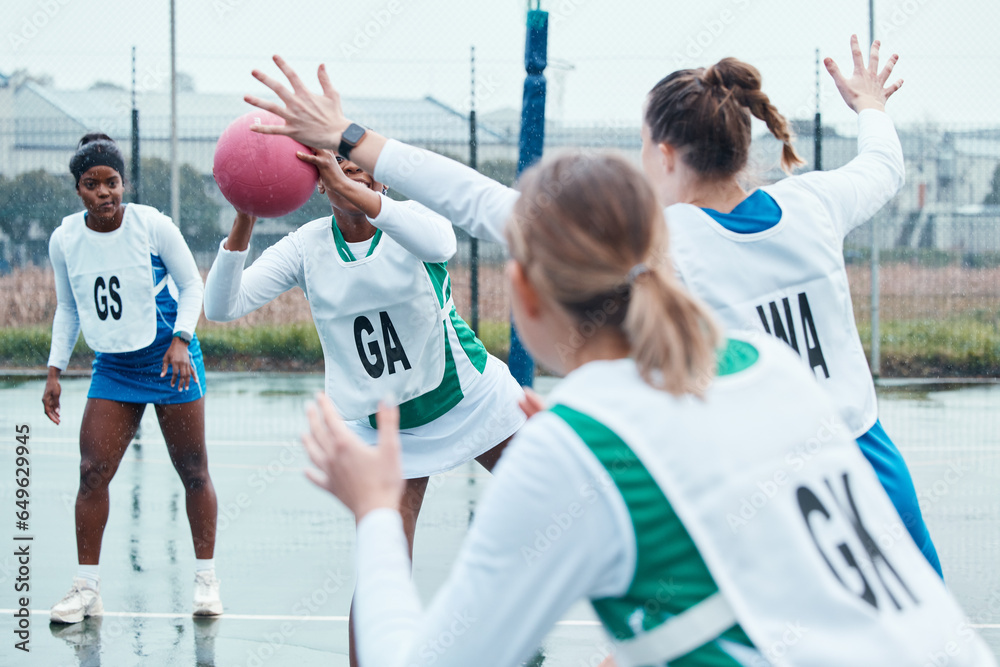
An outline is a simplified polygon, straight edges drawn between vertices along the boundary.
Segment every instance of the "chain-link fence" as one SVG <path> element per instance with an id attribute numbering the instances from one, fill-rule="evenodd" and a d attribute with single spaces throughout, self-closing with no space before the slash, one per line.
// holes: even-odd
<path id="1" fill-rule="evenodd" d="M 899 127 L 907 168 L 907 180 L 901 192 L 876 217 L 880 257 L 881 373 L 887 377 L 995 375 L 1000 366 L 1000 178 L 1000 129 L 931 125 Z M 128 158 L 131 151 L 127 116 L 107 115 L 87 118 L 85 123 L 67 118 L 0 120 L 0 179 L 3 231 L 0 241 L 5 327 L 42 326 L 51 322 L 55 299 L 47 272 L 47 238 L 62 216 L 79 207 L 66 167 L 79 136 L 88 129 L 104 129 L 119 142 Z M 181 202 L 180 225 L 203 270 L 210 266 L 218 243 L 231 225 L 233 213 L 210 175 L 217 134 L 243 109 L 241 101 L 228 99 L 229 115 L 185 117 L 180 124 Z M 413 100 L 345 101 L 349 114 L 393 137 L 466 161 L 469 154 L 469 118 L 432 98 Z M 499 352 L 505 351 L 508 308 L 502 275 L 503 250 L 495 245 L 481 242 L 478 290 L 481 335 Z M 141 200 L 169 212 L 169 118 L 140 116 Z M 570 126 L 549 122 L 545 150 L 617 150 L 639 160 L 639 127 L 624 125 Z M 482 172 L 510 185 L 515 179 L 517 156 L 517 117 L 477 123 L 478 165 Z M 848 236 L 845 253 L 862 341 L 870 343 L 872 225 L 868 222 Z M 258 225 L 251 249 L 254 256 L 299 224 L 331 213 L 328 201 L 317 193 L 299 212 Z M 830 169 L 846 163 L 856 154 L 856 126 L 822 127 L 821 168 Z M 300 294 L 290 294 L 242 323 L 263 325 L 309 322 L 308 308 Z M 766 183 L 782 176 L 776 168 L 777 143 L 766 134 L 757 137 L 748 182 Z M 449 263 L 459 312 L 470 316 L 469 244 L 464 236 L 457 256 Z M 796 121 L 797 146 L 810 168 L 816 163 L 813 121 Z M 114 105 L 118 97 L 95 90 L 91 106 Z M 78 91 L 60 102 L 82 105 L 89 98 Z"/>

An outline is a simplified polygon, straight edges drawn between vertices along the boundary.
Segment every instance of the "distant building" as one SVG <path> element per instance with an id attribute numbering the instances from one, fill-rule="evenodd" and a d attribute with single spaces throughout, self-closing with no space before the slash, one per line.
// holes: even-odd
<path id="1" fill-rule="evenodd" d="M 85 90 L 59 90 L 28 81 L 18 83 L 5 76 L 0 81 L 0 174 L 10 177 L 26 171 L 41 169 L 52 172 L 64 172 L 80 137 L 88 131 L 102 131 L 118 141 L 127 157 L 131 150 L 131 93 L 127 90 L 107 86 Z M 463 158 L 468 154 L 469 130 L 467 116 L 430 97 L 416 99 L 344 98 L 343 103 L 348 116 L 389 136 L 437 151 Z M 238 95 L 189 92 L 178 93 L 178 158 L 206 174 L 211 172 L 215 143 L 223 130 L 234 118 L 254 110 Z M 170 97 L 168 92 L 137 93 L 136 104 L 139 110 L 140 148 L 143 157 L 170 158 Z M 490 159 L 499 152 L 508 155 L 509 149 L 498 151 L 494 147 L 507 145 L 508 138 L 481 124 L 478 129 L 480 159 Z"/>
<path id="2" fill-rule="evenodd" d="M 881 249 L 934 249 L 969 253 L 1000 252 L 1000 208 L 981 206 L 991 188 L 994 171 L 1000 163 L 1000 129 L 965 129 L 949 130 L 928 124 L 924 127 L 898 127 L 905 160 L 906 178 L 902 191 L 877 215 L 878 244 Z M 829 170 L 844 165 L 857 155 L 857 137 L 824 126 L 822 149 L 822 169 Z M 755 138 L 754 159 L 770 168 L 759 172 L 762 182 L 773 182 L 783 176 L 778 166 L 781 145 L 771 136 L 767 134 Z M 796 149 L 807 162 L 798 173 L 812 169 L 814 162 L 813 125 L 811 121 L 792 121 L 797 134 Z M 848 237 L 847 245 L 864 248 L 871 247 L 871 223 L 865 223 Z M 856 134 L 856 126 L 849 130 Z"/>
<path id="3" fill-rule="evenodd" d="M 929 125 L 917 128 L 899 128 L 908 173 L 903 190 L 878 216 L 878 243 L 881 248 L 929 248 L 970 252 L 1000 252 L 1000 217 L 995 207 L 980 207 L 990 190 L 993 173 L 1000 160 L 1000 129 L 947 129 Z M 89 131 L 101 130 L 118 140 L 127 157 L 130 153 L 131 92 L 108 84 L 86 90 L 57 90 L 42 83 L 0 74 L 0 175 L 9 177 L 38 168 L 63 174 L 80 136 Z M 391 137 L 463 160 L 468 156 L 469 133 L 468 116 L 430 97 L 414 99 L 347 98 L 343 100 L 346 115 Z M 178 159 L 210 175 L 216 139 L 231 120 L 253 109 L 237 95 L 201 93 L 188 89 L 178 93 Z M 641 147 L 639 127 L 635 124 L 570 126 L 551 120 L 546 123 L 545 150 L 617 150 L 638 164 Z M 491 161 L 517 162 L 520 113 L 518 109 L 503 109 L 478 115 L 479 164 Z M 170 95 L 164 91 L 138 93 L 142 156 L 170 159 Z M 755 137 L 745 181 L 748 187 L 769 183 L 785 176 L 778 167 L 781 145 L 765 132 Z M 822 169 L 833 169 L 846 163 L 856 155 L 855 127 L 823 128 Z M 806 161 L 805 171 L 814 167 L 813 121 L 793 120 L 797 149 Z M 852 233 L 848 246 L 870 247 L 869 223 Z M 226 227 L 231 213 L 223 213 L 219 226 Z"/>

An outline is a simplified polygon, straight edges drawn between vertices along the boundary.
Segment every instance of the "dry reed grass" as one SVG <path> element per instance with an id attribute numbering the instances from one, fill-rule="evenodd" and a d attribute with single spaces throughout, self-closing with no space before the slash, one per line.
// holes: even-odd
<path id="1" fill-rule="evenodd" d="M 976 269 L 958 266 L 928 267 L 904 263 L 885 264 L 881 270 L 882 320 L 900 320 L 964 316 L 1000 316 L 1000 268 Z M 26 267 L 0 277 L 0 327 L 25 327 L 51 324 L 56 305 L 53 276 L 50 268 Z M 293 324 L 312 321 L 308 303 L 300 289 L 294 288 L 258 310 L 235 322 L 222 324 L 207 322 L 202 315 L 198 328 Z M 480 320 L 485 321 L 503 321 L 509 318 L 509 302 L 502 266 L 488 265 L 480 267 Z M 851 265 L 848 269 L 858 322 L 867 321 L 869 312 L 870 274 L 867 266 Z M 464 318 L 469 316 L 470 292 L 468 267 L 463 264 L 450 267 L 453 293 L 458 311 Z"/>

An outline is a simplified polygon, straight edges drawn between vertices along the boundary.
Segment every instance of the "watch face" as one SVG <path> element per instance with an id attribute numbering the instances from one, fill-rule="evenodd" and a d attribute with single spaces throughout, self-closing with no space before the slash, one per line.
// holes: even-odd
<path id="1" fill-rule="evenodd" d="M 366 131 L 362 126 L 353 123 L 343 132 L 342 137 L 343 141 L 353 146 L 362 138 Z"/>

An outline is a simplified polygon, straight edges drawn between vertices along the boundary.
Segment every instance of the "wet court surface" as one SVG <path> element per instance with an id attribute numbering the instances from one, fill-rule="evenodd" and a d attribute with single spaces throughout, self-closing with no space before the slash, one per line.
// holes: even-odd
<path id="1" fill-rule="evenodd" d="M 226 614 L 218 620 L 194 621 L 190 616 L 194 560 L 181 485 L 171 466 L 152 409 L 148 409 L 138 439 L 130 447 L 111 486 L 111 512 L 102 550 L 101 578 L 105 615 L 75 626 L 49 626 L 47 609 L 68 590 L 76 567 L 73 515 L 79 460 L 77 436 L 89 379 L 68 377 L 63 383 L 61 426 L 51 425 L 41 412 L 42 379 L 0 379 L 0 579 L 0 666 L 184 666 L 347 665 L 347 615 L 353 587 L 354 520 L 332 497 L 312 486 L 300 472 L 307 462 L 296 435 L 304 428 L 303 403 L 323 385 L 321 376 L 216 374 L 209 377 L 207 424 L 211 471 L 219 499 L 219 530 L 215 558 Z M 934 388 L 881 390 L 881 419 L 909 461 L 928 524 L 944 565 L 946 580 L 977 628 L 997 654 L 1000 647 L 1000 386 L 983 386 L 944 391 Z M 446 577 L 490 475 L 471 463 L 433 480 L 428 490 L 416 539 L 415 580 L 425 602 Z M 606 652 L 602 634 L 587 605 L 578 604 L 549 635 L 532 665 L 579 667 L 598 665 Z M 30 536 L 30 654 L 15 649 L 16 565 L 14 536 Z M 30 423 L 30 518 L 27 532 L 15 529 L 15 424 Z"/>

